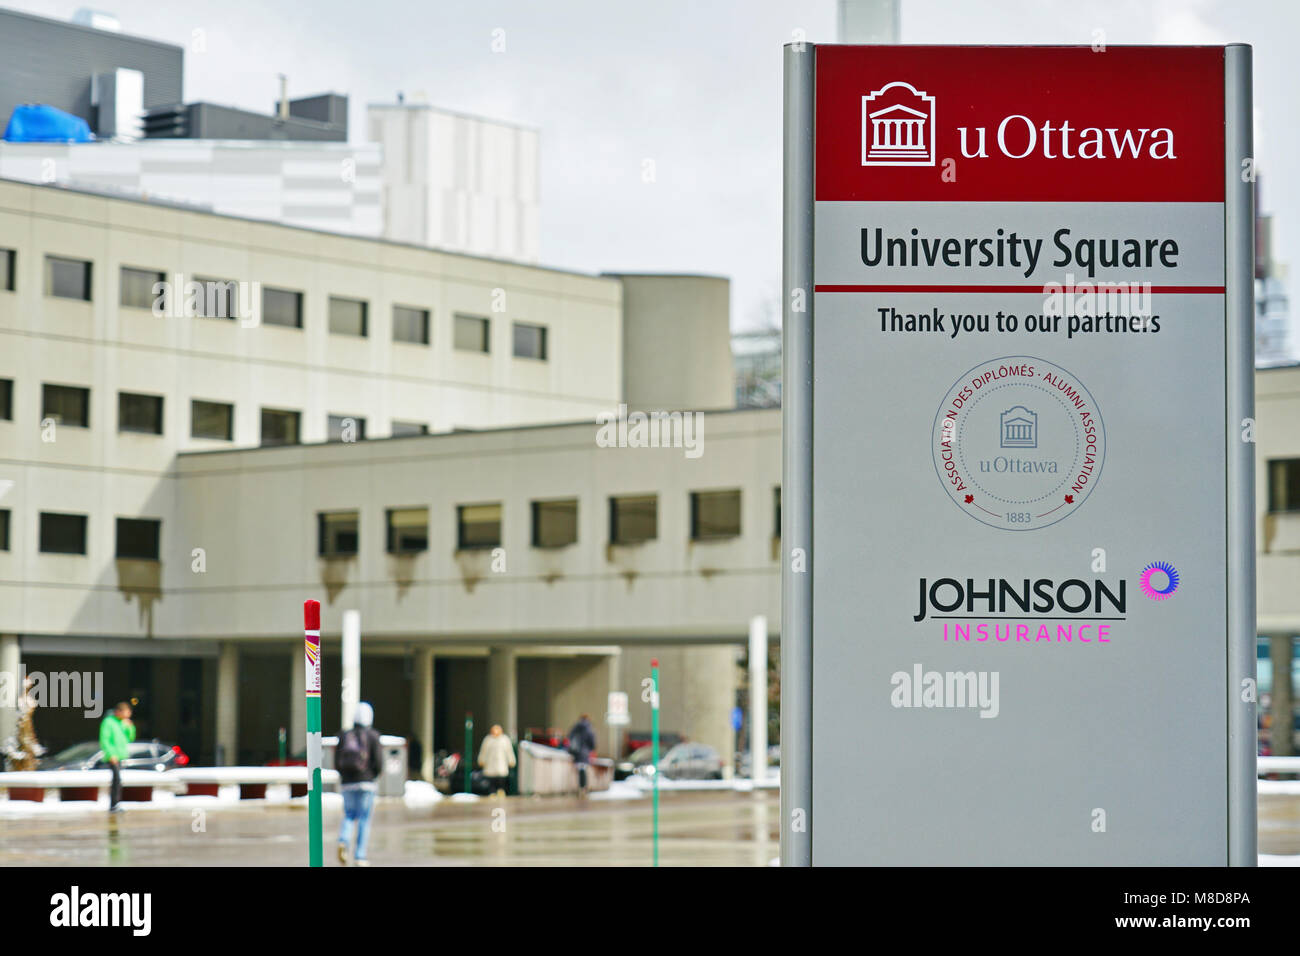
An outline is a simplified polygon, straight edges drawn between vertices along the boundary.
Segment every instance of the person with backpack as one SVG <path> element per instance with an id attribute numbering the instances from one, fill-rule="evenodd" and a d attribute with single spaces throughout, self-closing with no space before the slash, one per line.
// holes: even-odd
<path id="1" fill-rule="evenodd" d="M 579 796 L 586 796 L 588 783 L 588 770 L 592 753 L 595 751 L 597 742 L 595 732 L 587 714 L 582 714 L 579 719 L 569 731 L 567 750 L 572 757 L 578 772 Z"/>
<path id="2" fill-rule="evenodd" d="M 344 811 L 339 834 L 337 851 L 340 864 L 347 866 L 353 825 L 356 824 L 356 841 L 353 861 L 356 866 L 368 866 L 367 851 L 371 816 L 373 811 L 377 788 L 376 780 L 382 771 L 382 753 L 379 734 L 373 727 L 373 708 L 368 702 L 360 702 L 356 709 L 354 726 L 340 736 L 335 755 L 335 769 L 339 772 Z"/>

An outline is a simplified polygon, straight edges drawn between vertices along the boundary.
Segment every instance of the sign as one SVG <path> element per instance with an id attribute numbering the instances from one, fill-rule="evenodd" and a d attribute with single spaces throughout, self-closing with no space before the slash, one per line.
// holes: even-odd
<path id="1" fill-rule="evenodd" d="M 1253 445 L 1253 311 L 1249 48 L 871 47 L 787 47 L 785 404 L 783 692 L 783 862 L 789 864 L 1218 865 L 1254 863 Z"/>
<path id="2" fill-rule="evenodd" d="M 616 691 L 611 691 L 608 695 L 606 719 L 606 723 L 611 726 L 624 726 L 629 724 L 628 699 L 626 692 Z"/>

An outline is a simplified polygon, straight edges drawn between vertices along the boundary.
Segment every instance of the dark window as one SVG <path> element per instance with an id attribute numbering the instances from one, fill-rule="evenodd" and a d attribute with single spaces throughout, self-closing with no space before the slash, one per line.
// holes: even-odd
<path id="1" fill-rule="evenodd" d="M 368 307 L 366 301 L 331 296 L 328 301 L 329 332 L 333 333 L 363 337 L 367 336 L 367 319 Z"/>
<path id="2" fill-rule="evenodd" d="M 128 307 L 152 310 L 156 299 L 165 311 L 167 304 L 164 295 L 154 293 L 155 285 L 165 281 L 165 273 L 124 267 L 120 271 L 120 305 Z"/>
<path id="3" fill-rule="evenodd" d="M 777 486 L 774 490 L 774 507 L 775 513 L 773 537 L 780 538 L 782 534 L 782 516 L 781 509 L 782 505 L 781 498 L 781 487 Z"/>
<path id="4" fill-rule="evenodd" d="M 7 291 L 15 291 L 16 251 L 9 249 L 0 249 L 0 290 Z"/>
<path id="5" fill-rule="evenodd" d="M 354 555 L 358 553 L 359 535 L 359 513 L 355 511 L 345 512 L 323 513 L 318 514 L 318 554 L 326 557 Z"/>
<path id="6" fill-rule="evenodd" d="M 454 338 L 453 343 L 455 350 L 470 351 L 485 353 L 489 352 L 489 320 L 485 318 L 457 314 L 454 318 Z"/>
<path id="7" fill-rule="evenodd" d="M 58 424 L 80 427 L 89 427 L 89 389 L 72 386 L 54 385 L 44 384 L 42 391 L 42 419 L 52 419 Z"/>
<path id="8" fill-rule="evenodd" d="M 161 521 L 154 519 L 136 519 L 119 517 L 116 521 L 116 558 L 158 560 L 160 555 L 159 545 Z"/>
<path id="9" fill-rule="evenodd" d="M 423 508 L 387 509 L 387 550 L 391 553 L 408 553 L 425 551 L 428 547 L 428 508 Z"/>
<path id="10" fill-rule="evenodd" d="M 163 433 L 163 397 L 157 396 L 119 392 L 119 432 L 136 432 L 160 435 Z"/>
<path id="11" fill-rule="evenodd" d="M 1300 511 L 1300 459 L 1281 459 L 1268 461 L 1268 496 L 1270 512 L 1289 512 Z"/>
<path id="12" fill-rule="evenodd" d="M 6 509 L 0 509 L 0 550 L 5 551 L 10 550 L 10 511 Z"/>
<path id="13" fill-rule="evenodd" d="M 469 505 L 458 506 L 458 549 L 463 550 L 498 547 L 501 543 L 501 523 L 502 507 L 500 503 Z"/>
<path id="14" fill-rule="evenodd" d="M 302 328 L 302 293 L 274 288 L 264 287 L 262 291 L 262 324 Z"/>
<path id="15" fill-rule="evenodd" d="M 13 420 L 13 407 L 12 403 L 13 381 L 9 379 L 0 379 L 0 420 Z"/>
<path id="16" fill-rule="evenodd" d="M 45 292 L 50 296 L 90 301 L 92 264 L 87 261 L 46 256 L 45 261 Z"/>
<path id="17" fill-rule="evenodd" d="M 402 306 L 393 306 L 393 340 L 397 341 L 428 345 L 429 341 L 429 311 L 425 310 Z"/>
<path id="18" fill-rule="evenodd" d="M 577 516 L 578 504 L 577 499 L 564 499 L 566 500 L 532 501 L 533 546 L 541 548 L 556 548 L 575 543 L 577 539 Z"/>
<path id="19" fill-rule="evenodd" d="M 394 437 L 402 437 L 414 435 L 424 435 L 428 434 L 428 424 L 422 423 L 392 421 L 390 433 Z"/>
<path id="20" fill-rule="evenodd" d="M 232 280 L 196 277 L 191 281 L 197 285 L 197 289 L 187 286 L 186 298 L 187 312 L 190 308 L 190 291 L 195 292 L 192 308 L 195 315 L 201 317 L 218 318 L 234 320 L 239 317 L 238 313 L 240 307 L 238 282 Z"/>
<path id="21" fill-rule="evenodd" d="M 547 360 L 547 329 L 543 326 L 516 322 L 513 326 L 513 353 L 514 357 Z"/>
<path id="22" fill-rule="evenodd" d="M 351 442 L 365 440 L 366 419 L 359 416 L 351 416 L 329 415 L 328 420 L 328 441 L 335 442 Z"/>
<path id="23" fill-rule="evenodd" d="M 691 536 L 693 540 L 703 540 L 734 537 L 740 535 L 740 490 L 728 490 L 724 491 L 691 492 Z"/>
<path id="24" fill-rule="evenodd" d="M 300 443 L 300 412 L 292 411 L 263 408 L 261 412 L 261 446 L 293 445 Z"/>
<path id="25" fill-rule="evenodd" d="M 40 551 L 44 553 L 86 554 L 86 535 L 87 519 L 86 515 L 50 513 L 42 512 L 40 516 L 39 543 Z"/>
<path id="26" fill-rule="evenodd" d="M 610 498 L 610 541 L 614 544 L 633 544 L 657 538 L 657 496 L 653 495 L 640 496 L 614 497 Z"/>
<path id="27" fill-rule="evenodd" d="M 196 399 L 191 402 L 191 438 L 202 438 L 229 441 L 233 440 L 233 414 L 234 406 L 231 404 L 205 401 Z"/>

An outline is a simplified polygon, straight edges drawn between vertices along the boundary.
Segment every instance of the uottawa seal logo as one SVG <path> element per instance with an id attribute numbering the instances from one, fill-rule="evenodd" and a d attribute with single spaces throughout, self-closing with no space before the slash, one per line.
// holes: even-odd
<path id="1" fill-rule="evenodd" d="M 1058 522 L 1078 509 L 1097 486 L 1105 456 L 1105 432 L 1100 410 L 1085 386 L 1071 372 L 1040 358 L 1022 355 L 994 359 L 972 368 L 953 385 L 941 402 L 934 423 L 931 443 L 936 475 L 953 502 L 973 518 L 993 527 L 1021 531 L 1038 529 Z"/>

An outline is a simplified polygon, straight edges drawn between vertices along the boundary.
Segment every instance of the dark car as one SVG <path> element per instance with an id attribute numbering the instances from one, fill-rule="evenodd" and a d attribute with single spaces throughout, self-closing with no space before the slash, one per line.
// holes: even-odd
<path id="1" fill-rule="evenodd" d="M 159 771 L 186 766 L 190 759 L 177 745 L 168 745 L 157 740 L 135 742 L 128 745 L 128 757 L 121 762 L 122 769 Z M 97 742 L 85 742 L 74 745 L 40 761 L 37 769 L 44 770 L 102 769 L 110 766 Z"/>
<path id="2" fill-rule="evenodd" d="M 623 780 L 636 773 L 650 764 L 652 756 L 652 748 L 649 744 L 635 749 L 625 758 L 615 763 L 614 780 Z"/>

